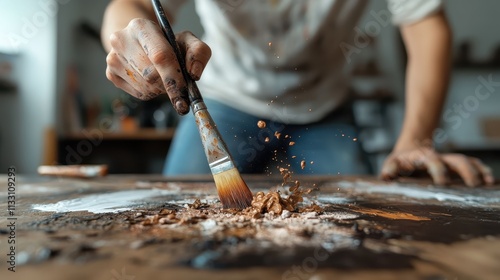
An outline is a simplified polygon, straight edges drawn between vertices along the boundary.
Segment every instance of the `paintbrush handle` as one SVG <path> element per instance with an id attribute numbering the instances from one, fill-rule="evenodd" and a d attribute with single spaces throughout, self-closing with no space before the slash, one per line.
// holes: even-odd
<path id="1" fill-rule="evenodd" d="M 195 82 L 188 73 L 184 57 L 178 45 L 173 31 L 159 0 L 152 0 L 156 16 L 166 38 L 172 47 L 179 63 L 182 73 L 187 84 L 190 103 L 200 134 L 205 153 L 213 175 L 235 168 L 234 164 L 231 157 L 228 149 L 207 109 L 200 92 Z"/>
<path id="2" fill-rule="evenodd" d="M 205 104 L 203 101 L 197 102 L 193 105 L 193 112 L 200 135 L 201 136 L 204 149 L 212 174 L 217 174 L 226 171 L 235 167 L 228 149 L 207 109 Z"/>
<path id="3" fill-rule="evenodd" d="M 184 57 L 180 49 L 176 40 L 175 34 L 167 18 L 164 10 L 159 0 L 152 0 L 152 2 L 156 16 L 164 34 L 167 40 L 172 47 L 177 59 L 181 69 L 184 78 L 187 84 L 188 88 L 189 99 L 191 104 L 196 103 L 196 101 L 203 101 L 201 94 L 195 82 L 188 73 Z"/>

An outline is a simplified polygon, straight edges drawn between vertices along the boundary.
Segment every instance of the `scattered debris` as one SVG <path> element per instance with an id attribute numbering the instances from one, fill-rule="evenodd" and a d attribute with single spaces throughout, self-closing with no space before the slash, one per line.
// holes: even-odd
<path id="1" fill-rule="evenodd" d="M 301 165 L 301 169 L 305 169 L 306 165 L 306 164 L 305 160 L 302 160 L 300 164 Z"/>

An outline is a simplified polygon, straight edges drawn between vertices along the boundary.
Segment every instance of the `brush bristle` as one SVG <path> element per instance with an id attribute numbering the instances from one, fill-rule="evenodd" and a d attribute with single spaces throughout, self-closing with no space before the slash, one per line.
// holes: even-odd
<path id="1" fill-rule="evenodd" d="M 222 172 L 214 175 L 214 179 L 219 197 L 222 203 L 224 208 L 232 208 L 243 209 L 250 206 L 253 198 L 253 195 L 242 178 L 236 167 L 227 171 Z"/>

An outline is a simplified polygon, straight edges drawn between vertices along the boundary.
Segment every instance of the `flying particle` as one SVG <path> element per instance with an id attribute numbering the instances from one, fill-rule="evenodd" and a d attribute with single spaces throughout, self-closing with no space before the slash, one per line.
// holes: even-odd
<path id="1" fill-rule="evenodd" d="M 260 120 L 257 122 L 257 126 L 261 129 L 262 129 L 266 127 L 266 122 L 262 120 Z"/>

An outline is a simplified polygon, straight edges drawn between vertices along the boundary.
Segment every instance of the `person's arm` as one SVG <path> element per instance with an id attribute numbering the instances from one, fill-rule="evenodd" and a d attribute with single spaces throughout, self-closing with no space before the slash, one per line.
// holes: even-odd
<path id="1" fill-rule="evenodd" d="M 189 100 L 185 81 L 174 52 L 157 23 L 152 4 L 150 0 L 115 0 L 110 2 L 105 12 L 101 34 L 104 47 L 109 52 L 106 60 L 107 64 L 106 77 L 117 86 L 133 96 L 142 100 L 147 100 L 166 93 L 169 97 L 175 110 L 182 115 L 189 112 Z M 211 56 L 211 50 L 206 44 L 194 36 L 191 32 L 186 31 L 177 34 L 176 39 L 180 47 L 186 55 L 185 58 L 187 71 L 193 79 L 198 80 L 201 76 L 203 71 Z M 167 16 L 171 19 L 170 13 L 167 9 Z"/>
<path id="2" fill-rule="evenodd" d="M 406 77 L 406 93 L 405 116 L 401 133 L 391 155 L 387 159 L 382 169 L 381 176 L 387 179 L 410 173 L 416 170 L 426 170 L 437 184 L 445 184 L 449 181 L 448 170 L 460 175 L 468 186 L 475 186 L 484 182 L 490 184 L 494 180 L 490 169 L 483 164 L 477 159 L 458 154 L 447 154 L 441 155 L 435 152 L 432 146 L 432 135 L 438 124 L 445 98 L 449 79 L 452 35 L 448 22 L 443 12 L 439 12 L 416 23 L 402 26 L 401 31 L 408 55 L 408 61 Z"/>
<path id="3" fill-rule="evenodd" d="M 451 49 L 451 30 L 442 12 L 416 23 L 401 27 L 401 31 L 408 55 L 408 62 L 406 72 L 406 85 L 405 116 L 402 130 L 395 149 L 402 150 L 412 147 L 416 144 L 431 143 L 433 131 L 438 124 L 445 99 L 449 80 Z"/>

